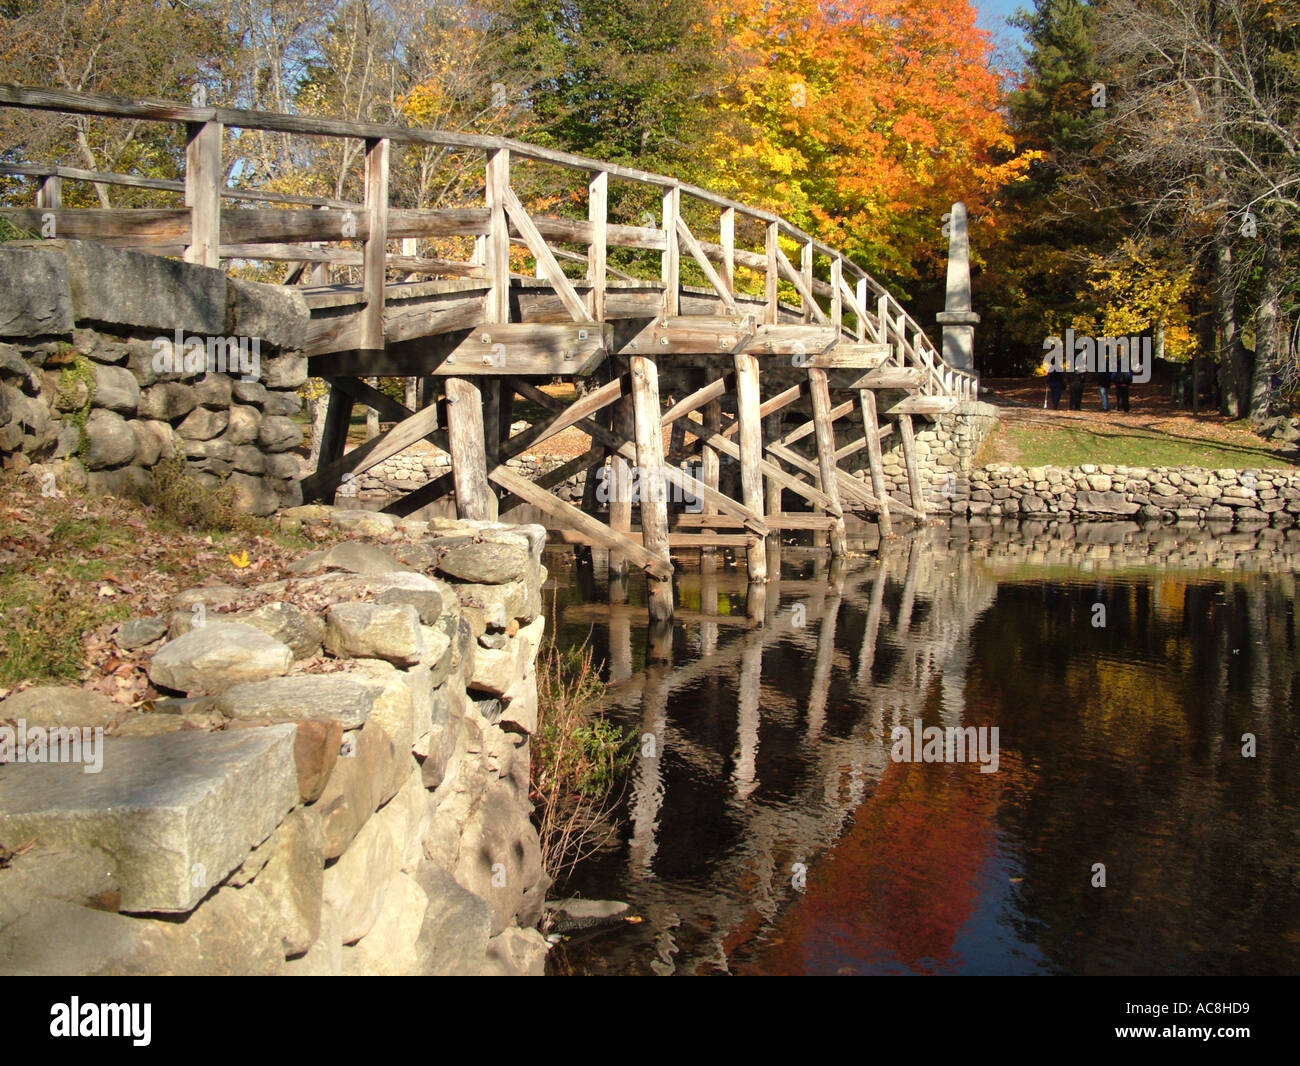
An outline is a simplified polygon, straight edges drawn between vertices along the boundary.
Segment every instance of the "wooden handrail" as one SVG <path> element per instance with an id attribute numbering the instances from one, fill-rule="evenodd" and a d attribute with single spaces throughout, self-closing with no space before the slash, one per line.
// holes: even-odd
<path id="1" fill-rule="evenodd" d="M 27 177 L 57 177 L 92 183 L 172 192 L 184 194 L 186 184 L 181 180 L 145 178 L 141 176 L 88 170 L 60 165 L 11 164 L 0 162 L 0 175 Z M 343 209 L 359 209 L 362 205 L 356 202 L 291 194 L 238 189 L 222 186 L 218 192 L 222 199 L 269 203 L 287 203 Z"/>
<path id="2" fill-rule="evenodd" d="M 284 241 L 297 242 L 301 220 L 274 219 L 290 212 L 220 210 L 220 200 L 292 204 L 325 209 L 312 222 L 312 241 L 359 239 L 366 278 L 368 341 L 376 342 L 384 298 L 383 269 L 396 260 L 385 253 L 386 238 L 463 234 L 476 235 L 483 253 L 453 273 L 483 273 L 492 284 L 498 315 L 505 307 L 509 244 L 520 239 L 537 255 L 548 240 L 586 245 L 586 257 L 568 251 L 559 256 L 612 272 L 604 258 L 610 246 L 659 250 L 665 287 L 664 314 L 674 314 L 682 246 L 719 293 L 733 292 L 736 265 L 766 274 L 766 323 L 779 323 L 778 281 L 788 280 L 800 296 L 804 322 L 841 324 L 845 307 L 857 317 L 857 338 L 893 344 L 899 360 L 924 370 L 923 391 L 955 392 L 957 381 L 978 379 L 948 366 L 926 333 L 876 279 L 831 247 L 779 216 L 671 177 L 498 136 L 221 107 L 197 107 L 170 102 L 0 84 L 0 106 L 188 125 L 187 180 L 183 182 L 40 164 L 0 164 L 0 173 L 46 179 L 46 186 L 68 179 L 185 194 L 190 235 L 185 256 L 193 261 L 217 264 L 223 251 L 260 245 L 276 248 L 274 258 L 283 258 Z M 500 162 L 507 177 L 496 185 L 498 196 L 510 195 L 507 163 L 511 156 L 588 173 L 592 197 L 604 199 L 610 177 L 660 189 L 665 213 L 659 228 L 609 223 L 603 205 L 595 205 L 586 220 L 529 216 L 517 204 L 507 213 L 489 191 L 488 209 L 399 210 L 387 204 L 387 156 L 392 143 L 472 149 Z M 366 144 L 368 164 L 365 203 L 228 188 L 220 181 L 220 136 L 225 127 L 304 136 L 357 138 Z M 682 196 L 720 208 L 720 244 L 695 239 L 682 219 Z M 176 239 L 159 213 L 158 230 L 126 223 L 117 243 L 128 243 L 137 232 L 145 246 L 172 247 Z M 736 214 L 764 223 L 766 248 L 761 253 L 735 247 Z M 782 235 L 801 248 L 797 267 L 779 246 Z M 830 282 L 813 276 L 818 254 L 830 260 Z M 38 209 L 62 210 L 44 185 Z M 561 294 L 577 318 L 579 298 L 570 290 Z M 591 299 L 598 306 L 603 299 L 603 272 Z M 555 250 L 547 249 L 548 271 L 558 273 Z M 404 258 L 418 269 L 439 261 Z M 867 306 L 870 293 L 878 299 L 874 320 Z M 818 298 L 829 299 L 830 315 L 819 306 Z M 62 216 L 75 225 L 75 215 L 63 210 Z M 493 189 L 489 162 L 486 185 Z M 946 377 L 940 367 L 962 377 Z"/>
<path id="3" fill-rule="evenodd" d="M 817 251 L 832 257 L 840 253 L 773 213 L 744 204 L 674 178 L 498 136 L 423 129 L 348 120 L 219 107 L 196 107 L 153 99 L 136 99 L 2 84 L 0 88 L 0 106 L 158 121 L 196 123 L 219 122 L 226 127 L 311 136 L 340 137 L 496 151 L 504 148 L 519 157 L 613 177 L 667 190 L 675 188 L 684 194 L 719 207 L 728 208 L 766 223 L 776 223 L 783 234 L 800 243 L 811 242 Z M 850 261 L 848 267 L 855 276 L 869 276 Z"/>

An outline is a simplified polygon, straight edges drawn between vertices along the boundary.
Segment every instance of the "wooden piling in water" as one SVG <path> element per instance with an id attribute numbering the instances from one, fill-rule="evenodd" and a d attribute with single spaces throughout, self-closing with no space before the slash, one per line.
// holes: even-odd
<path id="1" fill-rule="evenodd" d="M 650 554 L 663 560 L 668 565 L 669 575 L 662 578 L 647 573 L 649 608 L 652 622 L 670 620 L 673 612 L 673 596 L 666 494 L 660 491 L 659 475 L 663 471 L 664 463 L 656 364 L 652 358 L 634 355 L 629 358 L 635 431 L 635 450 L 639 472 L 641 528 L 644 548 Z"/>

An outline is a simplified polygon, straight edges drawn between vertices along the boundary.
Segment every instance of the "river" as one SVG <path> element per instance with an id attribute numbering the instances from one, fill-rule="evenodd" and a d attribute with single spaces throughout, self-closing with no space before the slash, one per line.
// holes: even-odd
<path id="1" fill-rule="evenodd" d="M 609 683 L 599 711 L 641 738 L 612 844 L 577 868 L 557 894 L 628 901 L 634 920 L 560 942 L 547 965 L 556 974 L 1265 974 L 1300 972 L 1300 657 L 1296 649 L 1294 552 L 1262 567 L 1203 534 L 1185 534 L 1172 546 L 1145 535 L 1089 539 L 1082 526 L 1054 548 L 1015 539 L 977 543 L 942 530 L 922 531 L 831 567 L 827 557 L 786 549 L 771 569 L 781 577 L 749 603 L 742 562 L 681 569 L 670 662 L 647 665 L 644 587 L 635 577 L 612 607 L 604 567 L 579 568 L 567 549 L 549 552 L 548 606 L 561 644 L 590 643 Z M 910 751 L 927 727 L 970 741 L 964 762 L 959 745 Z"/>

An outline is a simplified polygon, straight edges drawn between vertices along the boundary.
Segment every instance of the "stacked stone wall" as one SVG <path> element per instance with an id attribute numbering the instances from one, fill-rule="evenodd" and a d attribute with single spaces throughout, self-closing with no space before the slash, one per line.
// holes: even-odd
<path id="1" fill-rule="evenodd" d="M 1032 517 L 1072 520 L 1130 519 L 1142 522 L 1184 523 L 1233 526 L 1268 525 L 1285 528 L 1295 524 L 1300 513 L 1300 473 L 1292 469 L 1208 469 L 1192 467 L 1135 467 L 1106 464 L 1086 464 L 1070 467 L 1025 467 L 997 464 L 972 471 L 967 495 L 953 500 L 953 512 L 975 518 Z"/>
<path id="2" fill-rule="evenodd" d="M 168 616 L 124 621 L 114 637 L 121 647 L 148 651 L 150 680 L 167 697 L 133 710 L 78 688 L 31 687 L 0 703 L 0 970 L 12 974 L 540 974 L 547 946 L 537 929 L 548 885 L 529 803 L 530 737 L 537 727 L 536 659 L 545 624 L 541 606 L 543 528 L 445 520 L 397 522 L 383 514 L 308 506 L 283 512 L 283 526 L 326 522 L 357 536 L 299 559 L 292 579 L 244 588 L 207 584 L 176 596 Z M 49 761 L 57 729 L 103 729 L 96 762 Z"/>
<path id="3" fill-rule="evenodd" d="M 147 495 L 154 466 L 177 456 L 206 489 L 230 484 L 238 509 L 258 515 L 301 503 L 299 447 L 304 439 L 299 388 L 307 379 L 307 360 L 303 354 L 310 314 L 300 294 L 288 289 L 227 278 L 221 271 L 81 241 L 13 242 L 0 246 L 0 461 L 10 468 L 36 467 L 68 486 L 102 494 Z M 229 342 L 243 343 L 243 362 L 231 358 Z"/>

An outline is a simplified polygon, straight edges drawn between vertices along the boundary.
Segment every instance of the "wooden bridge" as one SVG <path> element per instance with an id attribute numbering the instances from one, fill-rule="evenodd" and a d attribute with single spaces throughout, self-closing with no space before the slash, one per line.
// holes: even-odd
<path id="1" fill-rule="evenodd" d="M 924 505 L 914 446 L 913 417 L 934 417 L 978 395 L 976 376 L 946 364 L 924 331 L 880 284 L 838 252 L 779 217 L 674 179 L 503 138 L 289 115 L 0 86 L 0 106 L 184 127 L 185 177 L 174 181 L 32 163 L 0 165 L 1 173 L 35 180 L 35 207 L 0 209 L 21 228 L 141 250 L 219 269 L 223 263 L 285 263 L 283 284 L 297 286 L 310 309 L 309 369 L 331 388 L 319 466 L 302 484 L 304 499 L 332 501 L 341 483 L 423 439 L 450 454 L 452 470 L 393 502 L 387 510 L 404 515 L 452 494 L 461 518 L 491 519 L 522 501 L 538 509 L 566 540 L 608 548 L 615 573 L 632 564 L 647 572 L 653 620 L 672 616 L 673 549 L 744 548 L 750 582 L 767 580 L 764 538 L 785 529 L 813 530 L 843 556 L 846 511 L 872 513 L 887 534 L 893 512 L 922 518 Z M 360 198 L 349 201 L 229 186 L 224 155 L 230 130 L 341 141 L 358 148 Z M 399 152 L 434 152 L 482 167 L 478 206 L 398 207 L 390 202 L 390 171 Z M 183 202 L 183 207 L 64 208 L 65 180 L 153 191 Z M 507 461 L 574 425 L 591 439 L 586 453 L 531 482 Z M 910 485 L 910 506 L 889 498 L 884 489 L 880 441 L 897 431 Z M 529 210 L 511 182 L 525 168 L 529 187 L 582 188 L 556 198 L 578 218 Z M 392 428 L 350 451 L 345 450 L 349 421 L 356 406 L 372 407 Z M 376 376 L 418 377 L 417 403 L 407 407 L 366 383 Z M 560 500 L 549 489 L 581 470 L 588 471 L 582 508 Z M 546 412 L 521 432 L 510 434 L 516 396 Z M 865 448 L 871 487 L 841 469 L 839 461 Z M 587 385 L 567 404 L 539 387 L 558 378 Z M 701 504 L 698 513 L 672 513 L 662 485 Z M 611 218 L 611 208 L 647 202 L 657 209 L 630 222 Z M 719 482 L 724 458 L 738 464 L 739 482 L 729 495 Z M 602 519 L 596 485 L 607 462 L 608 510 Z M 837 442 L 836 426 L 856 426 L 846 444 Z M 348 272 L 354 283 L 331 284 L 331 271 Z"/>

